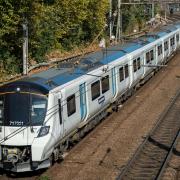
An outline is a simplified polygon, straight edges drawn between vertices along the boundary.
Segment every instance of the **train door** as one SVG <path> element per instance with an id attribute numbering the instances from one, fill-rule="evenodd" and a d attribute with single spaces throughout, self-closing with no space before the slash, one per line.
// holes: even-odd
<path id="1" fill-rule="evenodd" d="M 116 71 L 115 67 L 113 68 L 112 69 L 112 87 L 113 97 L 115 97 L 117 92 L 116 83 L 116 79 L 117 75 L 116 77 Z"/>
<path id="2" fill-rule="evenodd" d="M 164 48 L 162 43 L 159 43 L 156 47 L 156 54 L 157 60 L 157 64 L 162 64 L 164 57 L 163 52 L 163 48 Z"/>
<path id="3" fill-rule="evenodd" d="M 80 100 L 80 106 L 81 120 L 82 121 L 86 118 L 87 112 L 87 106 L 86 91 L 86 83 L 84 83 L 79 86 Z"/>

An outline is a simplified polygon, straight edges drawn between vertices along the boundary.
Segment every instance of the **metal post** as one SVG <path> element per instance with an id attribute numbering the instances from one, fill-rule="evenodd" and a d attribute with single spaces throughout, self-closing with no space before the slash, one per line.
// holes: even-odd
<path id="1" fill-rule="evenodd" d="M 167 3 L 165 3 L 165 20 L 167 20 Z"/>
<path id="2" fill-rule="evenodd" d="M 23 75 L 27 75 L 28 73 L 28 30 L 27 21 L 25 21 L 22 26 L 23 28 Z"/>
<path id="3" fill-rule="evenodd" d="M 109 21 L 110 33 L 109 31 L 110 34 L 109 35 L 111 40 L 112 34 L 112 0 L 109 0 L 110 6 L 109 17 Z"/>
<path id="4" fill-rule="evenodd" d="M 152 18 L 154 18 L 155 14 L 155 6 L 153 1 L 152 6 Z"/>
<path id="5" fill-rule="evenodd" d="M 117 22 L 116 35 L 116 42 L 121 39 L 121 21 L 120 23 L 121 19 L 121 14 L 120 10 L 121 6 L 121 0 L 118 0 L 118 15 Z"/>

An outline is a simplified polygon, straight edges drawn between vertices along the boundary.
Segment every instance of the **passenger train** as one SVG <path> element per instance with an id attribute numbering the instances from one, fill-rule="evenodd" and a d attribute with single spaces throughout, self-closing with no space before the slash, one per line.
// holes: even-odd
<path id="1" fill-rule="evenodd" d="M 177 50 L 180 46 L 180 24 L 176 23 L 163 27 L 159 32 L 149 33 L 127 43 L 122 45 L 118 45 L 108 48 L 104 51 L 94 52 L 83 57 L 79 63 L 72 63 L 63 64 L 45 71 L 38 73 L 4 85 L 0 87 L 0 168 L 14 172 L 18 172 L 31 171 L 49 167 L 53 161 L 57 161 L 74 141 L 79 141 L 87 132 L 98 124 L 102 119 L 106 117 L 109 111 L 116 110 L 121 103 L 134 93 L 136 89 L 147 81 L 163 65 L 167 63 L 170 58 Z"/>

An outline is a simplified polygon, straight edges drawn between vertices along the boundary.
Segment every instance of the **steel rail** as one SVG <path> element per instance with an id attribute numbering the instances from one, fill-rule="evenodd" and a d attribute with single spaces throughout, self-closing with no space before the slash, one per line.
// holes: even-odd
<path id="1" fill-rule="evenodd" d="M 157 176 L 156 177 L 157 180 L 160 180 L 166 167 L 167 167 L 167 165 L 173 154 L 173 150 L 174 150 L 178 142 L 180 135 L 180 131 L 178 132 L 173 144 L 172 145 L 170 150 L 161 168 Z"/>
<path id="2" fill-rule="evenodd" d="M 163 173 L 165 168 L 171 157 L 173 153 L 173 151 L 179 138 L 180 124 L 180 122 L 178 118 L 178 114 L 180 111 L 180 91 L 179 89 L 177 93 L 171 102 L 160 116 L 158 121 L 154 127 L 144 141 L 139 147 L 134 154 L 117 178 L 117 180 L 126 179 L 151 179 L 157 179 L 159 180 Z"/>

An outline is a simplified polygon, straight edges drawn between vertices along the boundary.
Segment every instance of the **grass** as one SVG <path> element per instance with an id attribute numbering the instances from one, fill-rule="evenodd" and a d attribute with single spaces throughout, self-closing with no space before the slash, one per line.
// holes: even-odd
<path id="1" fill-rule="evenodd" d="M 52 180 L 47 176 L 42 176 L 38 179 L 41 180 Z"/>

